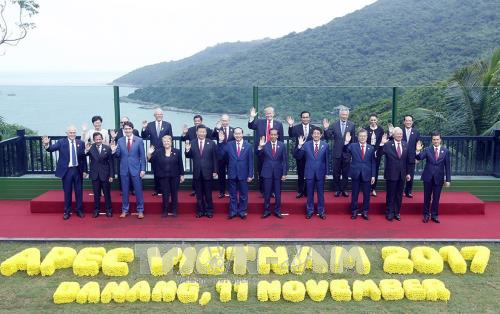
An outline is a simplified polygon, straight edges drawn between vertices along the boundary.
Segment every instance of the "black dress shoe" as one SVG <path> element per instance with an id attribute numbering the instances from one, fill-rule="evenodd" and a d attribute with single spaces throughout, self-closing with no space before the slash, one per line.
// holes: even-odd
<path id="1" fill-rule="evenodd" d="M 349 193 L 344 191 L 342 192 L 342 196 L 347 197 L 349 197 Z"/>
<path id="2" fill-rule="evenodd" d="M 228 215 L 227 219 L 230 220 L 236 217 L 238 215 Z"/>
<path id="3" fill-rule="evenodd" d="M 205 215 L 201 213 L 197 213 L 196 216 L 196 218 L 200 218 L 204 216 Z"/>
<path id="4" fill-rule="evenodd" d="M 263 219 L 264 219 L 270 216 L 271 215 L 270 212 L 264 212 L 261 217 Z"/>
<path id="5" fill-rule="evenodd" d="M 302 193 L 297 193 L 296 196 L 297 199 L 301 198 L 305 195 Z"/>
<path id="6" fill-rule="evenodd" d="M 223 193 L 219 193 L 218 198 L 220 199 L 225 197 L 225 194 Z"/>
<path id="7" fill-rule="evenodd" d="M 429 217 L 428 216 L 424 216 L 422 221 L 424 222 L 422 223 L 428 223 L 429 219 Z"/>
<path id="8" fill-rule="evenodd" d="M 159 193 L 155 191 L 155 192 L 152 193 L 152 196 L 158 196 L 159 194 Z"/>
<path id="9" fill-rule="evenodd" d="M 172 217 L 177 217 L 177 213 L 178 212 L 174 211 L 171 213 Z"/>
<path id="10" fill-rule="evenodd" d="M 326 214 L 320 214 L 319 217 L 320 219 L 325 220 L 326 220 Z"/>
<path id="11" fill-rule="evenodd" d="M 357 215 L 358 214 L 354 213 L 351 215 L 351 219 L 353 220 L 357 219 Z"/>
<path id="12" fill-rule="evenodd" d="M 65 220 L 68 220 L 70 218 L 70 214 L 69 213 L 65 213 L 63 216 L 64 221 Z"/>
<path id="13" fill-rule="evenodd" d="M 206 214 L 205 216 L 211 219 L 212 217 L 213 219 L 213 214 Z"/>
<path id="14" fill-rule="evenodd" d="M 440 223 L 439 219 L 436 217 L 434 217 L 430 219 L 432 220 L 432 221 L 436 223 Z"/>
<path id="15" fill-rule="evenodd" d="M 95 218 L 97 218 L 99 216 L 99 212 L 93 212 L 93 213 L 92 217 Z"/>
<path id="16" fill-rule="evenodd" d="M 280 213 L 274 213 L 274 216 L 280 219 L 283 219 L 284 218 L 282 214 Z"/>
<path id="17" fill-rule="evenodd" d="M 106 217 L 112 217 L 113 216 L 112 212 L 107 212 L 106 215 Z"/>
<path id="18" fill-rule="evenodd" d="M 311 219 L 312 215 L 313 214 L 306 214 L 306 219 Z"/>
<path id="19" fill-rule="evenodd" d="M 243 220 L 246 220 L 247 219 L 247 215 L 245 214 L 241 215 L 240 214 L 240 218 Z"/>
<path id="20" fill-rule="evenodd" d="M 76 215 L 80 218 L 84 218 L 84 216 L 85 216 L 83 212 L 77 212 Z"/>
<path id="21" fill-rule="evenodd" d="M 401 221 L 401 218 L 399 214 L 396 214 L 394 218 L 398 221 Z"/>
<path id="22" fill-rule="evenodd" d="M 411 193 L 405 193 L 405 196 L 408 198 L 413 198 L 413 194 Z"/>
<path id="23" fill-rule="evenodd" d="M 365 220 L 369 220 L 368 214 L 367 213 L 363 213 L 362 216 L 363 219 Z"/>
<path id="24" fill-rule="evenodd" d="M 391 215 L 386 215 L 386 220 L 391 221 L 393 220 L 393 216 Z"/>
<path id="25" fill-rule="evenodd" d="M 195 191 L 192 191 L 190 194 L 190 196 L 195 196 Z"/>
<path id="26" fill-rule="evenodd" d="M 336 192 L 335 193 L 334 197 L 339 197 L 341 194 L 342 193 L 338 191 Z"/>
<path id="27" fill-rule="evenodd" d="M 162 218 L 164 218 L 168 217 L 168 212 L 167 211 L 163 211 L 162 214 Z"/>

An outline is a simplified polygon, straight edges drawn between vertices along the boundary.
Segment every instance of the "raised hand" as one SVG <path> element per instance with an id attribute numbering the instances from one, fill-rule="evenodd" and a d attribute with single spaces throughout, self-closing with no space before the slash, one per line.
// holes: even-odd
<path id="1" fill-rule="evenodd" d="M 328 129 L 330 125 L 330 123 L 328 119 L 324 118 L 322 122 L 323 126 L 324 129 Z"/>
<path id="2" fill-rule="evenodd" d="M 392 136 L 394 130 L 394 126 L 390 123 L 388 125 L 389 136 Z"/>
<path id="3" fill-rule="evenodd" d="M 154 153 L 155 149 L 154 145 L 150 145 L 148 148 L 147 154 L 150 155 L 152 155 Z"/>
<path id="4" fill-rule="evenodd" d="M 288 176 L 284 175 L 281 177 L 281 181 L 286 181 L 287 177 Z"/>
<path id="5" fill-rule="evenodd" d="M 287 117 L 287 122 L 291 128 L 294 124 L 294 119 L 290 116 Z"/>
<path id="6" fill-rule="evenodd" d="M 48 146 L 50 142 L 50 138 L 47 136 L 45 135 L 41 137 L 43 145 L 46 146 Z"/>
<path id="7" fill-rule="evenodd" d="M 345 142 L 349 143 L 350 142 L 352 138 L 350 132 L 346 132 L 345 135 Z"/>
<path id="8" fill-rule="evenodd" d="M 145 171 L 140 171 L 140 176 L 142 179 L 145 175 Z"/>
<path id="9" fill-rule="evenodd" d="M 87 142 L 85 145 L 85 152 L 88 152 L 89 151 L 91 147 L 91 143 Z"/>
<path id="10" fill-rule="evenodd" d="M 383 145 L 387 143 L 388 141 L 388 137 L 386 133 L 384 133 L 381 140 L 381 145 Z"/>
<path id="11" fill-rule="evenodd" d="M 218 173 L 214 172 L 213 175 L 213 179 L 218 179 Z"/>
<path id="12" fill-rule="evenodd" d="M 444 185 L 446 188 L 450 187 L 451 186 L 451 182 L 445 182 Z"/>
<path id="13" fill-rule="evenodd" d="M 185 151 L 188 152 L 189 152 L 191 148 L 191 144 L 189 140 L 186 140 L 185 145 Z"/>
<path id="14" fill-rule="evenodd" d="M 110 143 L 110 147 L 112 151 L 112 153 L 115 153 L 117 148 L 117 145 L 114 141 Z"/>
<path id="15" fill-rule="evenodd" d="M 221 129 L 222 125 L 222 123 L 220 119 L 219 119 L 216 124 L 216 128 L 215 126 L 216 129 Z"/>
<path id="16" fill-rule="evenodd" d="M 145 129 L 146 129 L 148 124 L 147 120 L 143 120 L 142 123 L 142 128 Z"/>
<path id="17" fill-rule="evenodd" d="M 303 146 L 303 145 L 305 142 L 305 137 L 303 136 L 299 136 L 298 139 L 298 146 L 301 146 L 299 147 Z"/>
<path id="18" fill-rule="evenodd" d="M 188 132 L 188 126 L 185 124 L 183 124 L 182 133 L 184 135 L 186 135 Z"/>
<path id="19" fill-rule="evenodd" d="M 253 178 L 254 177 L 248 177 L 247 180 L 248 183 L 252 182 Z"/>
<path id="20" fill-rule="evenodd" d="M 250 111 L 249 115 L 251 119 L 254 119 L 256 116 L 257 115 L 256 110 L 253 106 L 250 110 Z"/>
<path id="21" fill-rule="evenodd" d="M 180 176 L 180 183 L 183 183 L 185 181 L 185 177 L 183 176 L 184 175 Z"/>
<path id="22" fill-rule="evenodd" d="M 88 127 L 86 123 L 83 123 L 81 129 L 82 127 L 82 133 L 86 133 L 88 129 Z"/>
<path id="23" fill-rule="evenodd" d="M 370 183 L 372 186 L 375 182 L 375 177 L 371 177 L 371 181 Z"/>
<path id="24" fill-rule="evenodd" d="M 263 135 L 260 139 L 259 143 L 259 147 L 264 147 L 266 143 L 266 137 L 264 136 Z"/>
<path id="25" fill-rule="evenodd" d="M 221 130 L 218 132 L 219 142 L 224 142 L 225 138 L 225 135 L 223 131 Z"/>
<path id="26" fill-rule="evenodd" d="M 410 174 L 406 175 L 406 181 L 410 181 L 411 180 L 411 176 L 409 175 Z"/>
<path id="27" fill-rule="evenodd" d="M 419 140 L 418 142 L 417 140 L 416 147 L 416 151 L 421 151 L 423 148 L 423 143 Z"/>
<path id="28" fill-rule="evenodd" d="M 110 131 L 110 135 L 112 139 L 116 138 L 117 134 L 117 131 L 115 129 L 111 129 Z"/>

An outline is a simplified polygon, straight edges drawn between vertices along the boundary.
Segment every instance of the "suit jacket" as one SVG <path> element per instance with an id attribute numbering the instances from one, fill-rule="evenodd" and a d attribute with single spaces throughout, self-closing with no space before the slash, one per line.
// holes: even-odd
<path id="1" fill-rule="evenodd" d="M 156 129 L 156 121 L 153 121 L 148 123 L 146 128 L 141 132 L 141 137 L 144 139 L 149 139 L 151 143 L 151 144 L 155 146 L 155 149 L 159 149 L 163 147 L 161 138 L 165 135 L 169 135 L 172 136 L 172 128 L 170 123 L 162 120 L 161 129 L 158 137 L 158 135 Z"/>
<path id="2" fill-rule="evenodd" d="M 114 170 L 113 157 L 112 152 L 110 146 L 103 144 L 101 148 L 101 153 L 99 153 L 97 146 L 94 142 L 91 147 L 87 154 L 89 156 L 90 164 L 89 177 L 93 180 L 108 181 L 110 177 L 114 177 Z"/>
<path id="3" fill-rule="evenodd" d="M 120 138 L 125 136 L 122 128 L 121 127 L 118 131 L 117 129 L 115 141 L 118 141 Z M 137 129 L 133 129 L 133 135 L 137 136 L 139 137 L 140 135 Z M 111 140 L 111 135 L 110 138 Z"/>
<path id="4" fill-rule="evenodd" d="M 144 144 L 142 138 L 133 135 L 133 138 L 130 152 L 128 151 L 126 142 L 127 138 L 125 137 L 120 138 L 117 142 L 117 148 L 115 154 L 116 157 L 120 159 L 120 175 L 127 175 L 129 171 L 132 176 L 139 176 L 141 171 L 146 171 L 146 161 L 144 148 Z"/>
<path id="5" fill-rule="evenodd" d="M 219 131 L 223 128 L 221 127 L 220 129 L 216 128 L 215 127 L 213 131 L 211 134 L 211 138 L 217 141 L 217 143 L 220 143 L 219 138 Z M 229 130 L 229 134 L 225 140 L 224 142 L 227 142 L 235 140 L 234 135 L 234 128 L 230 126 L 228 126 Z"/>
<path id="6" fill-rule="evenodd" d="M 424 182 L 430 182 L 434 181 L 434 183 L 439 184 L 443 184 L 445 176 L 446 178 L 446 182 L 451 182 L 451 166 L 450 159 L 451 161 L 449 150 L 445 147 L 441 146 L 438 159 L 436 161 L 435 156 L 434 147 L 430 146 L 423 149 L 420 153 L 416 155 L 416 160 L 426 160 L 426 162 L 421 178 Z"/>
<path id="7" fill-rule="evenodd" d="M 47 146 L 46 151 L 50 152 L 59 151 L 59 156 L 57 162 L 55 174 L 56 177 L 63 178 L 67 171 L 69 167 L 70 157 L 70 142 L 68 138 L 58 139 L 57 143 Z M 75 139 L 77 162 L 78 160 L 78 169 L 79 173 L 83 176 L 83 172 L 87 172 L 87 162 L 85 152 L 85 143 L 79 139 Z"/>
<path id="8" fill-rule="evenodd" d="M 295 147 L 297 147 L 298 143 L 298 139 L 299 137 L 304 136 L 304 131 L 302 123 L 301 123 L 289 128 L 288 131 L 288 136 L 294 140 L 295 142 Z M 311 124 L 309 124 L 309 130 L 308 137 L 304 140 L 308 141 L 312 140 L 312 134 L 314 129 L 320 129 L 316 126 Z"/>
<path id="9" fill-rule="evenodd" d="M 420 137 L 419 132 L 417 129 L 413 128 L 411 130 L 410 138 L 408 139 L 406 135 L 406 129 L 407 128 L 403 127 L 403 141 L 405 141 L 408 145 L 409 163 L 411 164 L 415 164 L 416 148 L 416 143 L 419 141 Z"/>
<path id="10" fill-rule="evenodd" d="M 161 149 L 155 151 L 151 157 L 151 161 L 156 164 L 156 169 L 155 176 L 160 178 L 165 177 L 177 177 L 182 176 L 185 174 L 183 162 L 182 157 L 182 153 L 179 149 L 171 147 L 171 153 L 169 157 L 166 156 L 163 146 Z"/>
<path id="11" fill-rule="evenodd" d="M 182 135 L 181 138 L 182 141 L 187 141 L 185 140 L 193 141 L 197 140 L 196 126 L 191 126 L 193 127 L 188 128 L 188 131 L 186 135 Z M 214 139 L 213 136 L 213 131 L 209 128 L 207 126 L 207 133 L 206 138 L 209 139 Z M 217 138 L 218 140 L 218 136 L 217 134 Z"/>
<path id="12" fill-rule="evenodd" d="M 203 155 L 200 154 L 199 141 L 197 138 L 191 141 L 191 149 L 185 153 L 185 157 L 192 159 L 193 165 L 193 179 L 201 179 L 208 180 L 212 179 L 214 173 L 218 172 L 217 152 L 216 151 L 217 149 L 215 144 L 212 140 L 206 139 L 204 141 Z"/>
<path id="13" fill-rule="evenodd" d="M 276 143 L 276 152 L 273 158 L 272 153 L 272 144 L 269 140 L 262 149 L 257 152 L 262 161 L 262 168 L 260 176 L 263 178 L 280 178 L 283 176 L 287 175 L 288 169 L 287 151 L 286 147 L 284 143 L 278 140 Z"/>
<path id="14" fill-rule="evenodd" d="M 335 121 L 325 132 L 325 139 L 328 140 L 333 139 L 333 151 L 332 153 L 334 158 L 340 158 L 343 156 L 344 150 L 345 137 L 345 133 L 350 132 L 351 136 L 351 140 L 350 143 L 354 142 L 355 136 L 355 126 L 353 122 L 349 120 L 346 121 L 346 125 L 344 135 L 342 135 L 341 128 L 341 124 L 340 120 Z M 348 157 L 347 155 L 343 157 Z"/>
<path id="15" fill-rule="evenodd" d="M 372 145 L 365 144 L 365 151 L 364 160 L 362 157 L 361 147 L 359 143 L 353 143 L 346 145 L 346 150 L 350 151 L 351 157 L 351 162 L 349 172 L 349 177 L 358 179 L 360 175 L 363 182 L 370 181 L 372 177 L 376 177 L 375 149 Z"/>
<path id="16" fill-rule="evenodd" d="M 329 173 L 328 166 L 330 156 L 328 143 L 324 140 L 320 140 L 318 149 L 318 156 L 315 156 L 314 151 L 314 141 L 307 141 L 300 149 L 296 148 L 294 154 L 294 158 L 301 159 L 305 158 L 306 162 L 305 166 L 304 175 L 305 179 L 315 179 L 322 180 Z"/>
<path id="17" fill-rule="evenodd" d="M 267 120 L 265 119 L 256 119 L 256 117 L 253 121 L 249 122 L 248 123 L 248 128 L 256 131 L 255 134 L 254 145 L 256 149 L 259 145 L 260 138 L 263 136 L 266 136 L 267 124 Z M 277 129 L 278 131 L 278 141 L 283 142 L 284 142 L 284 137 L 283 126 L 281 122 L 276 120 L 273 120 L 273 128 Z"/>
<path id="18" fill-rule="evenodd" d="M 382 152 L 385 156 L 385 160 L 384 179 L 387 180 L 397 181 L 397 180 L 401 179 L 405 182 L 405 178 L 409 173 L 409 151 L 407 143 L 401 140 L 401 147 L 402 151 L 401 158 L 398 158 L 397 153 L 397 147 L 394 140 L 389 140 L 383 147 Z"/>
<path id="19" fill-rule="evenodd" d="M 238 158 L 237 149 L 237 142 L 233 140 L 229 142 L 222 142 L 218 144 L 217 148 L 218 154 L 220 158 L 227 158 L 228 162 L 228 168 L 227 173 L 228 179 L 236 180 L 248 180 L 246 179 L 254 176 L 254 166 L 253 151 L 252 146 L 247 140 L 242 140 L 240 145 L 240 155 Z"/>

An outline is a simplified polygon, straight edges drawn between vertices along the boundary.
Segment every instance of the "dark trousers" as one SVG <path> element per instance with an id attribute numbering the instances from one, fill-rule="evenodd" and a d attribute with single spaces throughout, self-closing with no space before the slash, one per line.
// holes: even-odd
<path id="1" fill-rule="evenodd" d="M 334 191 L 338 192 L 342 192 L 346 190 L 348 179 L 348 175 L 350 164 L 350 159 L 341 157 L 339 158 L 333 158 L 333 187 Z"/>
<path id="2" fill-rule="evenodd" d="M 83 214 L 83 205 L 82 200 L 83 194 L 82 185 L 83 177 L 79 172 L 78 167 L 70 167 L 62 179 L 63 188 L 64 192 L 64 214 L 71 214 L 72 196 L 73 189 L 75 193 L 76 207 L 76 211 Z"/>
<path id="3" fill-rule="evenodd" d="M 305 158 L 301 158 L 303 159 L 298 159 L 296 160 L 297 170 L 297 176 L 298 180 L 297 185 L 297 193 L 307 194 L 306 188 L 306 184 L 304 176 L 305 164 L 306 163 Z"/>
<path id="4" fill-rule="evenodd" d="M 160 193 L 161 191 L 161 186 L 160 179 L 156 174 L 156 170 L 155 172 L 156 167 L 155 162 L 152 162 L 151 164 L 153 173 L 154 183 L 154 190 L 156 193 Z"/>
<path id="5" fill-rule="evenodd" d="M 177 214 L 178 202 L 178 191 L 180 183 L 180 177 L 161 177 L 159 179 L 162 196 L 162 209 L 163 213 L 168 213 L 170 207 L 171 212 L 175 215 Z"/>
<path id="6" fill-rule="evenodd" d="M 318 201 L 317 209 L 317 213 L 321 215 L 325 213 L 324 200 L 324 189 L 325 178 L 306 179 L 307 197 L 306 215 L 312 215 L 314 212 L 314 190 L 316 189 Z"/>
<path id="7" fill-rule="evenodd" d="M 433 218 L 438 218 L 438 210 L 441 192 L 443 184 L 442 182 L 437 185 L 432 179 L 431 182 L 423 182 L 424 188 L 424 207 L 423 214 L 426 218 L 430 216 Z M 431 203 L 431 197 L 432 199 L 432 206 Z"/>
<path id="8" fill-rule="evenodd" d="M 281 177 L 275 178 L 263 178 L 264 202 L 264 213 L 270 212 L 270 205 L 271 193 L 274 193 L 275 197 L 274 213 L 279 214 L 281 213 Z"/>
<path id="9" fill-rule="evenodd" d="M 223 159 L 218 161 L 218 178 L 219 190 L 220 194 L 224 194 L 226 190 L 226 184 L 227 178 L 226 180 L 227 166 L 227 160 Z"/>
<path id="10" fill-rule="evenodd" d="M 364 214 L 368 214 L 370 199 L 370 181 L 362 181 L 361 175 L 357 178 L 352 178 L 352 189 L 351 210 L 352 214 L 357 214 L 358 210 L 358 196 L 361 189 L 363 196 L 363 206 L 362 211 Z"/>
<path id="11" fill-rule="evenodd" d="M 206 215 L 213 214 L 212 188 L 212 179 L 205 180 L 201 177 L 193 180 L 194 182 L 196 196 L 197 202 L 197 214 L 201 214 Z"/>
<path id="12" fill-rule="evenodd" d="M 378 177 L 381 161 L 382 158 L 381 153 L 382 150 L 380 148 L 377 153 L 377 157 L 375 157 L 376 169 L 375 181 L 371 186 L 371 190 L 376 190 L 377 185 L 378 181 Z"/>
<path id="13" fill-rule="evenodd" d="M 264 180 L 261 175 L 263 164 L 263 160 L 262 162 L 261 158 L 257 157 L 257 169 L 259 176 L 259 190 L 261 194 L 264 194 Z M 257 149 L 254 150 L 257 151 Z"/>
<path id="14" fill-rule="evenodd" d="M 404 182 L 401 178 L 398 180 L 386 180 L 386 207 L 387 205 L 386 214 L 387 217 L 392 217 L 395 215 L 399 215 L 401 207 L 402 201 L 402 197 Z"/>
<path id="15" fill-rule="evenodd" d="M 248 184 L 246 180 L 230 179 L 229 178 L 228 183 L 230 199 L 229 204 L 229 215 L 232 216 L 236 215 L 243 216 L 247 214 L 248 198 Z M 238 192 L 239 194 L 239 200 L 238 197 Z"/>
<path id="16" fill-rule="evenodd" d="M 411 177 L 412 178 L 408 181 L 406 181 L 406 183 L 404 191 L 405 194 L 411 194 L 412 192 L 414 177 L 415 170 L 415 166 L 414 162 L 413 164 L 409 163 L 408 166 L 409 173 Z"/>
<path id="17" fill-rule="evenodd" d="M 104 196 L 106 213 L 110 214 L 112 213 L 110 189 L 110 184 L 109 180 L 105 180 L 95 179 L 97 180 L 92 180 L 92 184 L 94 197 L 94 212 L 99 214 L 100 210 L 100 206 L 101 190 Z"/>

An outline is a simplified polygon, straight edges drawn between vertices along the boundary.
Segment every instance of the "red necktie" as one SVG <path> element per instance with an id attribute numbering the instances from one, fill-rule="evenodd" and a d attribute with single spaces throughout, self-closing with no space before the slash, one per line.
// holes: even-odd
<path id="1" fill-rule="evenodd" d="M 316 143 L 315 146 L 314 153 L 315 157 L 317 157 L 319 152 L 318 143 Z"/>
<path id="2" fill-rule="evenodd" d="M 237 156 L 240 157 L 240 142 L 237 142 Z"/>
<path id="3" fill-rule="evenodd" d="M 132 139 L 128 138 L 127 149 L 129 153 L 131 150 L 131 140 Z"/>
<path id="4" fill-rule="evenodd" d="M 274 157 L 276 154 L 276 148 L 274 142 L 272 145 L 272 156 Z"/>
<path id="5" fill-rule="evenodd" d="M 199 143 L 200 156 L 204 155 L 203 154 L 203 143 L 201 140 Z"/>
<path id="6" fill-rule="evenodd" d="M 401 150 L 400 143 L 396 144 L 398 145 L 397 148 L 397 152 L 398 158 L 401 158 L 402 153 Z"/>
<path id="7" fill-rule="evenodd" d="M 439 157 L 439 151 L 437 147 L 435 147 L 435 160 L 437 161 Z"/>
<path id="8" fill-rule="evenodd" d="M 363 143 L 361 146 L 361 157 L 363 161 L 365 156 L 365 151 Z"/>
<path id="9" fill-rule="evenodd" d="M 266 142 L 270 141 L 269 140 L 270 134 L 271 125 L 270 124 L 270 120 L 267 120 L 266 138 Z"/>

